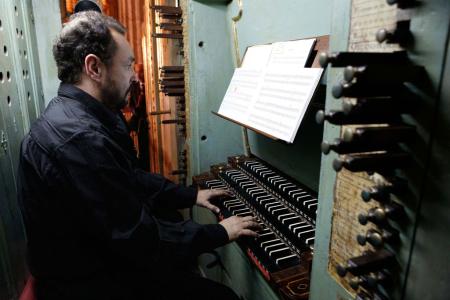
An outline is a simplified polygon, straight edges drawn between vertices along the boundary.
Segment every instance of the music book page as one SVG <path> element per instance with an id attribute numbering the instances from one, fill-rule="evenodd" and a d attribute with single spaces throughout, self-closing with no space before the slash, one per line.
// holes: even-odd
<path id="1" fill-rule="evenodd" d="M 323 69 L 319 68 L 305 68 L 301 69 L 281 68 L 273 68 L 267 70 L 258 91 L 248 116 L 247 122 L 241 122 L 254 128 L 285 141 L 292 143 L 294 139 L 321 76 Z"/>
<path id="2" fill-rule="evenodd" d="M 304 68 L 310 54 L 316 42 L 316 39 L 308 39 L 306 40 L 300 40 L 284 42 L 279 42 L 272 44 L 272 51 L 269 59 L 268 66 L 270 68 L 278 67 L 289 68 Z"/>
<path id="3" fill-rule="evenodd" d="M 266 70 L 265 75 L 255 70 L 248 70 L 237 68 L 219 110 L 220 114 L 248 126 L 266 133 L 279 139 L 292 143 L 303 118 L 316 87 L 320 79 L 323 69 L 317 68 L 305 68 L 301 69 L 281 68 L 273 68 Z"/>
<path id="4" fill-rule="evenodd" d="M 245 124 L 251 109 L 256 99 L 257 95 L 256 91 L 259 90 L 262 80 L 262 74 L 259 70 L 251 69 L 236 68 L 233 76 L 223 100 L 219 110 L 219 113 L 234 120 Z"/>
<path id="5" fill-rule="evenodd" d="M 272 51 L 272 44 L 267 45 L 259 45 L 248 47 L 244 56 L 243 62 L 242 63 L 241 68 L 252 69 L 264 69 L 267 67 Z"/>
<path id="6" fill-rule="evenodd" d="M 316 42 L 316 39 L 307 39 L 305 40 L 299 40 L 284 42 L 277 42 L 272 44 L 251 46 L 247 48 L 241 67 L 242 68 L 260 69 L 277 67 L 304 68 L 308 58 Z"/>
<path id="7" fill-rule="evenodd" d="M 236 69 L 218 112 L 219 114 L 251 128 L 262 132 L 270 136 L 292 143 L 322 74 L 323 69 L 317 68 L 304 68 L 316 39 L 304 40 L 276 43 L 269 45 L 254 46 L 248 48 L 241 68 Z"/>

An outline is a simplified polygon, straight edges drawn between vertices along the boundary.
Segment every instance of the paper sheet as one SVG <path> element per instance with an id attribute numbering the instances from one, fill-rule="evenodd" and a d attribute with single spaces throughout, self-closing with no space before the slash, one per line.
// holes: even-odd
<path id="1" fill-rule="evenodd" d="M 253 46 L 248 48 L 241 68 L 236 69 L 219 110 L 219 114 L 274 137 L 292 143 L 318 83 L 323 70 L 319 68 L 304 68 L 310 54 L 315 43 L 315 39 L 302 40 L 276 43 L 268 45 Z"/>
<path id="2" fill-rule="evenodd" d="M 301 69 L 281 68 L 273 68 L 267 69 L 264 74 L 254 71 L 237 68 L 230 84 L 219 111 L 220 114 L 285 141 L 292 143 L 305 113 L 312 96 L 319 81 L 323 70 L 319 68 L 305 68 Z"/>

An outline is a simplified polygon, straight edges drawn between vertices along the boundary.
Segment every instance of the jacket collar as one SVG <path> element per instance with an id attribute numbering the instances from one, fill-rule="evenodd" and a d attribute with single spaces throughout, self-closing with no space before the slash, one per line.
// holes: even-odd
<path id="1" fill-rule="evenodd" d="M 61 83 L 58 90 L 58 96 L 69 98 L 73 100 L 77 101 L 83 105 L 88 108 L 89 112 L 95 116 L 100 122 L 109 128 L 113 129 L 117 127 L 120 120 L 117 113 L 115 113 L 105 106 L 101 102 L 84 91 L 71 84 Z"/>

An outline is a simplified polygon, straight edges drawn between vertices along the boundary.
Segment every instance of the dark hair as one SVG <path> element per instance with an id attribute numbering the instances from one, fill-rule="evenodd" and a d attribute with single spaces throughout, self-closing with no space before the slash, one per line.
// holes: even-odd
<path id="1" fill-rule="evenodd" d="M 79 0 L 75 6 L 74 8 L 74 12 L 76 13 L 84 11 L 88 11 L 91 10 L 96 11 L 100 13 L 102 12 L 100 7 L 95 1 L 89 0 Z"/>
<path id="2" fill-rule="evenodd" d="M 125 34 L 126 30 L 119 22 L 112 18 L 93 11 L 86 11 L 75 14 L 71 17 L 69 22 L 65 24 L 53 46 L 53 55 L 55 59 L 58 71 L 58 78 L 64 83 L 78 83 L 81 78 L 81 75 L 84 64 L 85 57 L 90 54 L 98 56 L 105 65 L 109 66 L 114 55 L 117 47 L 110 30 L 115 30 L 121 34 Z"/>

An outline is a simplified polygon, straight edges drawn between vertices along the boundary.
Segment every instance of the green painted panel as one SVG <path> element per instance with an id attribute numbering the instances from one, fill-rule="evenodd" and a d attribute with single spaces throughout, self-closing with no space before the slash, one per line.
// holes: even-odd
<path id="1" fill-rule="evenodd" d="M 337 299 L 337 292 L 341 297 L 348 298 L 335 281 L 329 275 L 327 271 L 328 265 L 329 250 L 334 191 L 336 176 L 336 172 L 331 168 L 332 162 L 337 156 L 332 152 L 328 155 L 322 155 L 320 173 L 319 204 L 316 222 L 316 236 L 314 248 L 314 253 L 311 282 L 310 299 L 314 300 L 331 299 Z M 333 2 L 332 28 L 330 36 L 330 51 L 345 51 L 348 46 L 348 39 L 350 23 L 350 10 L 351 0 Z M 333 98 L 331 94 L 331 89 L 334 83 L 342 79 L 342 70 L 332 68 L 328 70 L 327 86 L 326 111 L 340 108 L 340 103 Z M 332 140 L 340 135 L 340 127 L 326 122 L 324 127 L 323 140 Z"/>
<path id="2" fill-rule="evenodd" d="M 21 140 L 29 129 L 30 125 L 38 116 L 43 106 L 43 102 L 38 59 L 36 52 L 36 40 L 34 28 L 32 24 L 32 14 L 31 1 L 12 0 L 12 1 L 0 0 L 0 119 L 0 138 L 4 141 L 0 156 L 0 209 L 1 235 L 0 240 L 2 253 L 1 270 L 2 281 L 7 283 L 7 289 L 8 299 L 16 299 L 23 287 L 26 279 L 27 270 L 25 259 L 26 245 L 24 228 L 16 196 L 16 172 L 18 164 Z M 2 293 L 5 291 L 2 286 Z"/>
<path id="3" fill-rule="evenodd" d="M 440 6 L 436 6 L 429 12 L 436 16 L 436 9 L 442 10 L 441 28 L 437 32 L 430 28 L 425 32 L 433 32 L 433 37 L 428 39 L 439 39 L 443 41 L 447 40 L 446 55 L 441 62 L 444 67 L 439 74 L 441 64 L 436 60 L 431 68 L 437 68 L 436 76 L 440 76 L 440 95 L 435 117 L 435 133 L 432 143 L 429 174 L 427 182 L 424 188 L 424 196 L 422 201 L 418 218 L 417 230 L 414 243 L 404 299 L 415 299 L 432 300 L 448 299 L 450 292 L 450 287 L 448 283 L 450 279 L 450 239 L 448 239 L 448 228 L 450 228 L 450 187 L 448 183 L 450 179 L 450 165 L 448 157 L 450 156 L 450 137 L 448 129 L 450 125 L 450 50 L 449 32 L 444 33 L 449 24 L 450 2 L 443 2 Z M 429 26 L 426 26 L 427 20 L 422 20 L 419 30 L 423 31 Z M 423 45 L 423 51 L 436 51 L 439 49 L 429 49 Z"/>
<path id="4" fill-rule="evenodd" d="M 227 17 L 227 6 L 218 4 L 207 4 L 195 1 L 189 1 L 189 19 L 190 75 L 190 104 L 191 136 L 189 142 L 191 146 L 191 174 L 196 174 L 209 170 L 210 165 L 224 161 L 227 156 L 243 153 L 240 131 L 239 127 L 213 115 L 210 111 L 218 111 L 221 102 L 233 73 L 233 59 L 231 49 L 231 40 L 229 30 L 229 21 Z M 198 46 L 202 40 L 203 46 Z"/>
<path id="5" fill-rule="evenodd" d="M 62 27 L 61 21 L 60 4 L 60 0 L 32 0 L 33 12 L 33 17 L 31 20 L 31 24 L 34 28 L 38 39 L 36 39 L 37 51 L 33 51 L 34 56 L 36 57 L 35 61 L 39 60 L 39 63 L 41 75 L 36 78 L 42 77 L 42 84 L 41 101 L 45 101 L 40 109 L 41 111 L 56 94 L 60 82 L 57 76 L 57 71 L 56 64 L 53 57 L 52 48 L 53 43 Z"/>

